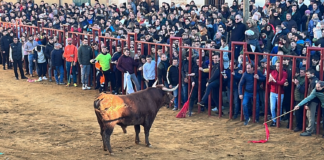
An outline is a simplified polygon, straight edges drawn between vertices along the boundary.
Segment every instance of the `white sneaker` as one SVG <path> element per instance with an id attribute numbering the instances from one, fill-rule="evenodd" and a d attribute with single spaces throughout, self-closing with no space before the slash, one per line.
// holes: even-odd
<path id="1" fill-rule="evenodd" d="M 218 111 L 217 107 L 216 107 L 212 109 L 213 112 L 217 112 Z"/>
<path id="2" fill-rule="evenodd" d="M 47 80 L 46 76 L 45 76 L 41 79 L 46 80 Z"/>
<path id="3" fill-rule="evenodd" d="M 92 87 L 88 87 L 87 83 L 85 86 L 85 89 L 90 90 L 91 88 Z"/>
<path id="4" fill-rule="evenodd" d="M 82 90 L 86 90 L 85 86 L 86 85 L 82 84 Z"/>
<path id="5" fill-rule="evenodd" d="M 42 77 L 39 77 L 38 81 L 42 81 Z"/>

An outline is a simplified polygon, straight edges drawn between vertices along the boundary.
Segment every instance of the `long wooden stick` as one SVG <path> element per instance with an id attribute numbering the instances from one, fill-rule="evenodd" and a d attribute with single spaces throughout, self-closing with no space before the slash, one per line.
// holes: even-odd
<path id="1" fill-rule="evenodd" d="M 273 120 L 283 116 L 287 114 L 296 110 L 298 109 L 294 109 L 290 111 L 283 114 L 272 119 L 268 121 L 263 123 L 263 124 L 273 121 Z"/>

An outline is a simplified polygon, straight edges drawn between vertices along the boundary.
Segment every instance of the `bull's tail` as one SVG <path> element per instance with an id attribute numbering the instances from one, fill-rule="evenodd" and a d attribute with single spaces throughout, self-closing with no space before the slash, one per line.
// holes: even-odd
<path id="1" fill-rule="evenodd" d="M 115 119 L 109 120 L 103 120 L 103 123 L 108 123 L 116 121 L 122 119 L 127 118 L 125 117 L 120 117 Z"/>

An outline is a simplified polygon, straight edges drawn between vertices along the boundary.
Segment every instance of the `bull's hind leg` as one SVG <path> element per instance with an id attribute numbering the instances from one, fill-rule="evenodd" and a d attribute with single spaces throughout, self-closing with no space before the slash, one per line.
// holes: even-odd
<path id="1" fill-rule="evenodd" d="M 140 140 L 139 140 L 140 126 L 141 125 L 134 125 L 136 135 L 135 136 L 135 143 L 138 144 L 139 144 Z"/>
<path id="2" fill-rule="evenodd" d="M 106 151 L 107 151 L 107 148 L 105 143 L 104 132 L 104 128 L 103 130 L 104 127 L 103 122 L 101 120 L 102 118 L 100 114 L 96 112 L 97 118 L 100 128 L 100 133 L 102 138 L 103 144 L 103 150 Z"/>
<path id="3" fill-rule="evenodd" d="M 149 142 L 149 135 L 150 129 L 152 125 L 153 120 L 151 123 L 149 120 L 146 120 L 144 126 L 143 124 L 145 136 L 145 143 L 147 146 L 148 147 L 152 147 L 152 146 Z"/>
<path id="4" fill-rule="evenodd" d="M 104 137 L 107 148 L 110 154 L 110 155 L 114 155 L 111 148 L 110 141 L 110 137 L 113 131 L 115 124 L 111 125 L 113 124 L 109 124 L 109 126 L 108 124 L 104 132 Z"/>
<path id="5" fill-rule="evenodd" d="M 124 134 L 126 134 L 127 133 L 126 128 L 128 126 L 124 125 L 120 125 L 122 129 Z"/>

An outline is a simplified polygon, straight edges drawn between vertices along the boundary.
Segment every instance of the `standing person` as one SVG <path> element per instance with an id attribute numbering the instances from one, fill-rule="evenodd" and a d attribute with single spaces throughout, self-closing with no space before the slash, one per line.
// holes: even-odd
<path id="1" fill-rule="evenodd" d="M 311 136 L 311 135 L 315 130 L 315 117 L 316 109 L 318 105 L 318 103 L 320 103 L 318 94 L 324 92 L 320 91 L 324 89 L 322 88 L 324 85 L 322 85 L 323 81 L 319 81 L 317 77 L 315 75 L 315 70 L 313 69 L 309 69 L 306 71 L 306 75 L 309 80 L 309 85 L 307 93 L 307 97 L 294 107 L 296 108 L 294 109 L 299 109 L 299 107 L 305 105 L 305 108 L 307 111 L 306 115 L 308 120 L 308 125 L 305 132 L 301 133 L 300 136 Z M 321 96 L 320 99 L 323 99 Z"/>
<path id="2" fill-rule="evenodd" d="M 127 49 L 124 49 L 124 53 L 118 60 L 117 65 L 117 69 L 123 73 L 129 73 L 131 77 L 131 79 L 134 83 L 136 88 L 136 91 L 139 91 L 140 87 L 140 85 L 135 75 L 134 71 L 134 67 L 139 65 L 138 64 L 139 58 L 137 54 L 136 55 L 134 58 L 134 59 L 129 56 L 130 54 L 129 49 L 125 48 Z"/>
<path id="3" fill-rule="evenodd" d="M 166 77 L 167 70 L 169 66 L 169 64 L 166 54 L 162 53 L 160 57 L 161 57 L 161 61 L 162 62 L 158 63 L 158 80 L 159 84 L 163 84 L 163 80 L 164 82 L 164 86 L 168 86 L 167 80 Z"/>
<path id="4" fill-rule="evenodd" d="M 111 62 L 113 65 L 113 71 L 115 75 L 115 89 L 114 89 L 116 93 L 117 94 L 118 94 L 121 87 L 121 82 L 122 82 L 121 78 L 122 76 L 122 72 L 117 69 L 117 64 L 118 60 L 122 55 L 121 48 L 122 47 L 118 45 L 116 48 L 117 51 L 113 54 Z"/>
<path id="5" fill-rule="evenodd" d="M 28 40 L 26 43 L 24 47 L 24 52 L 25 50 L 28 54 L 29 70 L 31 77 L 33 77 L 34 60 L 33 62 L 34 59 L 34 48 L 39 45 L 38 44 L 35 40 L 34 42 L 34 38 L 33 35 L 29 35 Z"/>
<path id="6" fill-rule="evenodd" d="M 82 89 L 84 90 L 88 90 L 92 88 L 90 87 L 88 87 L 88 83 L 90 71 L 90 65 L 91 65 L 90 61 L 93 54 L 92 52 L 92 48 L 88 45 L 88 40 L 85 38 L 83 41 L 83 45 L 80 46 L 78 50 L 78 60 L 80 64 L 81 72 Z"/>
<path id="7" fill-rule="evenodd" d="M 278 60 L 275 64 L 275 69 L 270 71 L 269 76 L 268 84 L 270 85 L 270 106 L 272 118 L 274 118 L 277 116 L 276 107 L 278 103 L 278 97 L 279 92 L 278 91 L 280 86 L 281 90 L 281 94 L 280 111 L 280 116 L 282 113 L 282 105 L 284 98 L 284 91 L 283 87 L 286 81 L 287 77 L 287 72 L 283 70 L 282 73 L 281 79 L 279 79 L 279 75 L 280 63 Z M 274 127 L 276 126 L 276 119 L 274 119 L 272 124 L 269 126 Z"/>
<path id="8" fill-rule="evenodd" d="M 305 72 L 306 70 L 303 66 L 301 69 L 295 68 L 297 69 L 296 72 L 297 75 L 292 79 L 292 84 L 293 82 L 295 86 L 294 95 L 295 105 L 299 104 L 304 98 L 305 88 Z M 298 132 L 302 130 L 303 122 L 303 115 L 304 107 L 302 106 L 299 107 L 302 109 L 295 111 L 296 126 L 294 130 L 294 132 Z M 299 69 L 299 73 L 298 71 Z"/>
<path id="9" fill-rule="evenodd" d="M 155 67 L 156 63 L 153 59 L 153 62 L 152 59 L 151 55 L 147 55 L 146 58 L 146 62 L 143 66 L 143 77 L 144 77 L 147 88 L 152 86 L 155 80 Z"/>
<path id="10" fill-rule="evenodd" d="M 178 59 L 176 58 L 175 57 L 172 61 L 172 65 L 170 66 L 169 67 L 167 71 L 167 81 L 169 85 L 169 89 L 170 88 L 176 87 L 179 83 L 179 76 Z M 178 109 L 178 89 L 177 89 L 173 91 L 174 102 L 174 106 L 173 111 L 179 110 Z"/>
<path id="11" fill-rule="evenodd" d="M 106 47 L 104 45 L 102 48 L 102 53 L 99 54 L 96 58 L 91 60 L 92 63 L 96 62 L 94 61 L 99 61 L 99 63 L 103 72 L 105 79 L 105 85 L 107 85 L 110 80 L 111 86 L 111 88 L 113 89 L 115 88 L 114 83 L 115 83 L 113 77 L 113 73 L 110 67 L 111 60 L 111 56 Z M 115 92 L 116 91 L 112 90 L 112 94 L 115 94 Z"/>
<path id="12" fill-rule="evenodd" d="M 6 63 L 7 64 L 7 68 L 10 69 L 11 69 L 11 63 L 9 61 L 9 51 L 10 45 L 12 42 L 12 40 L 8 34 L 8 32 L 9 31 L 5 30 L 3 31 L 3 35 L 0 41 L 1 49 L 2 58 L 3 70 L 7 69 L 5 67 Z"/>
<path id="13" fill-rule="evenodd" d="M 9 56 L 9 60 L 12 62 L 13 62 L 15 76 L 17 81 L 18 79 L 19 81 L 18 76 L 17 69 L 17 65 L 18 65 L 21 77 L 21 79 L 26 79 L 28 78 L 24 76 L 24 72 L 22 68 L 22 62 L 24 59 L 24 55 L 23 51 L 22 44 L 19 42 L 17 37 L 16 36 L 13 40 L 13 43 L 10 44 Z"/>
<path id="14" fill-rule="evenodd" d="M 75 87 L 77 87 L 77 80 L 76 69 L 76 65 L 78 58 L 78 51 L 76 46 L 72 44 L 72 38 L 68 38 L 67 41 L 68 41 L 68 45 L 65 47 L 63 56 L 66 60 L 66 64 L 67 76 L 68 81 L 66 86 L 69 87 L 70 83 L 71 83 L 70 72 L 72 71 L 70 71 L 72 68 L 73 81 L 74 88 Z M 72 67 L 71 66 L 72 64 Z"/>
<path id="15" fill-rule="evenodd" d="M 296 105 L 294 109 L 296 110 L 300 109 L 301 106 L 305 105 L 306 110 L 307 108 L 307 112 L 306 114 L 309 122 L 305 132 L 300 134 L 300 136 L 311 136 L 312 132 L 311 129 L 315 130 L 315 126 L 314 121 L 315 123 L 315 117 L 316 109 L 317 105 L 312 105 L 313 102 L 314 104 L 314 101 L 320 102 L 322 107 L 322 114 L 324 118 L 324 107 L 323 109 L 324 103 L 324 81 L 320 81 L 316 82 L 315 80 L 316 84 L 314 88 L 315 89 L 307 90 L 312 92 L 303 100 L 298 104 Z M 309 107 L 306 103 L 311 102 L 311 105 Z M 314 85 L 314 81 L 311 81 L 310 85 Z M 324 135 L 321 137 L 324 138 Z M 319 114 L 318 116 L 320 116 Z M 306 73 L 307 75 L 307 72 Z"/>
<path id="16" fill-rule="evenodd" d="M 26 42 L 26 37 L 21 37 L 21 42 L 23 51 L 22 49 L 24 57 L 24 64 L 26 71 L 25 75 L 29 75 L 29 67 L 28 63 L 29 65 L 28 60 L 28 52 L 27 52 L 24 50 Z"/>
<path id="17" fill-rule="evenodd" d="M 46 45 L 44 53 L 47 61 L 48 63 L 48 72 L 49 82 L 52 82 L 52 70 L 51 57 L 51 53 L 54 49 L 54 44 L 53 37 L 48 37 L 49 41 Z"/>
<path id="18" fill-rule="evenodd" d="M 253 64 L 249 63 L 246 66 L 246 72 L 243 73 L 241 80 L 239 83 L 239 98 L 243 100 L 243 111 L 245 122 L 244 120 L 244 125 L 248 125 L 249 120 L 250 122 L 248 107 L 249 109 L 248 105 L 250 100 L 253 99 L 254 83 L 254 79 L 257 79 L 257 83 L 256 102 L 256 121 L 258 124 L 259 118 L 259 93 L 260 85 L 264 80 L 265 82 L 265 77 L 262 73 L 262 72 L 258 70 L 256 75 L 255 73 L 254 75 L 254 70 L 256 69 Z M 244 97 L 243 94 L 243 86 L 245 86 L 244 93 Z"/>
<path id="19" fill-rule="evenodd" d="M 47 65 L 45 55 L 43 51 L 44 50 L 42 46 L 37 46 L 35 49 L 34 58 L 34 62 L 38 63 L 37 64 L 37 73 L 39 78 L 38 81 L 47 80 L 46 75 L 47 69 Z"/>
<path id="20" fill-rule="evenodd" d="M 228 33 L 229 32 L 231 31 L 230 38 L 230 42 L 237 41 L 241 42 L 244 41 L 245 37 L 246 25 L 242 23 L 242 16 L 238 14 L 238 15 L 235 16 L 235 24 L 233 24 L 230 22 L 226 23 Z M 242 46 L 235 46 L 235 59 L 237 59 L 239 57 Z M 230 48 L 233 47 L 232 45 Z"/>
<path id="21" fill-rule="evenodd" d="M 64 74 L 63 63 L 63 52 L 61 48 L 60 49 L 61 45 L 59 43 L 55 43 L 54 48 L 54 49 L 51 54 L 51 63 L 54 70 L 54 76 L 57 84 L 60 85 L 64 85 L 65 83 L 63 81 Z M 60 79 L 58 79 L 58 74 L 60 75 Z"/>

